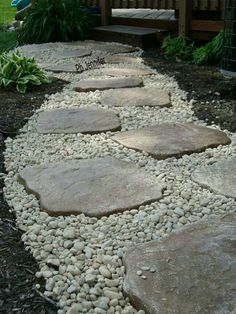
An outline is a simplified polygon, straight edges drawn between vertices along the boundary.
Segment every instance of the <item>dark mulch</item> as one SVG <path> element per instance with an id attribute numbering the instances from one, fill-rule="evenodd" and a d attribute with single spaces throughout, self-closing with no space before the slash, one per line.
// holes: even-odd
<path id="1" fill-rule="evenodd" d="M 165 59 L 159 48 L 153 48 L 155 49 L 150 49 L 144 52 L 143 56 L 146 64 L 161 72 L 175 77 L 178 82 L 180 88 L 188 92 L 188 99 L 195 99 L 196 101 L 193 107 L 196 116 L 200 119 L 206 121 L 209 125 L 213 123 L 220 125 L 222 129 L 228 129 L 229 131 L 236 132 L 236 79 L 225 78 L 219 71 L 219 67 L 213 66 L 199 66 L 186 62 L 178 62 L 174 60 Z"/>
<path id="2" fill-rule="evenodd" d="M 54 302 L 46 299 L 41 294 L 44 289 L 44 282 L 40 282 L 36 279 L 35 274 L 38 270 L 38 266 L 30 253 L 25 250 L 21 238 L 22 232 L 16 229 L 15 218 L 13 214 L 9 212 L 9 208 L 4 200 L 2 190 L 4 181 L 0 180 L 0 313 L 9 314 L 15 313 L 40 314 L 49 313 L 47 314 L 57 313 L 57 309 Z M 66 82 L 59 80 L 55 80 L 50 84 L 33 88 L 25 94 L 20 94 L 12 89 L 7 91 L 0 88 L 0 172 L 4 172 L 3 158 L 4 144 L 4 139 L 8 136 L 13 137 L 25 123 L 29 117 L 33 114 L 34 110 L 40 107 L 44 99 L 46 94 L 56 93 L 62 89 Z M 42 290 L 38 292 L 35 288 L 36 283 L 40 283 Z"/>

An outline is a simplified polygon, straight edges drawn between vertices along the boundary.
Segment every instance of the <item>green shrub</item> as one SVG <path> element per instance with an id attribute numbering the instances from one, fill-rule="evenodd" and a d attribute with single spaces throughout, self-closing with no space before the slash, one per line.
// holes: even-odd
<path id="1" fill-rule="evenodd" d="M 46 73 L 38 67 L 34 59 L 30 58 L 22 57 L 17 51 L 16 53 L 10 54 L 4 53 L 0 55 L 0 86 L 5 88 L 15 85 L 18 92 L 25 93 L 28 86 L 33 85 L 40 85 L 44 83 L 50 83 L 50 81 L 47 77 Z"/>
<path id="2" fill-rule="evenodd" d="M 205 64 L 209 64 L 217 62 L 219 62 L 223 53 L 224 41 L 224 33 L 222 30 L 217 36 L 213 38 L 213 40 L 204 46 L 199 48 L 194 51 L 193 55 L 193 59 L 194 63 L 200 65 Z"/>
<path id="3" fill-rule="evenodd" d="M 81 0 L 36 0 L 35 4 L 25 17 L 23 22 L 23 26 L 18 37 L 20 43 L 26 43 L 30 44 L 35 43 L 40 43 L 62 41 L 68 41 L 84 39 L 92 24 L 92 20 L 91 16 L 81 5 Z"/>
<path id="4" fill-rule="evenodd" d="M 174 57 L 185 61 L 188 60 L 192 60 L 192 55 L 195 48 L 193 42 L 191 42 L 183 36 L 182 35 L 174 38 L 170 36 L 169 36 L 165 38 L 162 45 L 162 49 L 164 50 L 164 54 L 166 58 Z"/>

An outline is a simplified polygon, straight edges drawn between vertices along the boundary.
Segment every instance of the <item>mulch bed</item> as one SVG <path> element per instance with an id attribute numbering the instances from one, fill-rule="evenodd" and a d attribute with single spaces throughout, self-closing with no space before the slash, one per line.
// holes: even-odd
<path id="1" fill-rule="evenodd" d="M 8 314 L 17 313 L 37 314 L 50 313 L 56 313 L 57 309 L 53 301 L 45 299 L 41 294 L 44 290 L 44 283 L 40 281 L 41 287 L 41 291 L 37 291 L 35 288 L 36 283 L 39 283 L 34 274 L 38 271 L 38 267 L 36 263 L 29 252 L 25 251 L 21 239 L 22 232 L 16 229 L 14 214 L 9 212 L 9 208 L 4 200 L 2 191 L 3 183 L 0 179 L 0 313 Z M 175 60 L 166 60 L 158 48 L 145 51 L 143 55 L 146 64 L 158 70 L 158 71 L 175 77 L 179 84 L 180 88 L 188 92 L 188 96 L 189 100 L 194 98 L 196 101 L 193 108 L 196 116 L 200 119 L 204 120 L 209 124 L 216 123 L 232 132 L 236 132 L 236 79 L 225 79 L 219 72 L 217 67 L 199 67 L 189 63 L 179 62 Z M 51 84 L 35 88 L 23 95 L 17 93 L 13 90 L 4 91 L 0 88 L 0 108 L 1 112 L 0 121 L 0 172 L 4 172 L 3 159 L 4 143 L 4 139 L 8 136 L 14 137 L 18 131 L 26 122 L 36 109 L 40 107 L 46 94 L 55 93 L 61 90 L 66 83 L 60 80 L 56 80 Z"/>
<path id="2" fill-rule="evenodd" d="M 35 273 L 39 270 L 36 262 L 30 253 L 25 250 L 21 238 L 22 232 L 16 228 L 15 219 L 14 215 L 10 212 L 7 204 L 4 200 L 2 189 L 3 187 L 3 180 L 0 180 L 0 313 L 8 314 L 17 313 L 38 314 L 51 313 L 57 313 L 57 308 L 54 302 L 46 298 L 41 294 L 44 290 L 45 282 L 37 280 Z M 66 82 L 60 80 L 54 79 L 51 84 L 41 86 L 33 88 L 24 94 L 18 94 L 14 89 L 7 90 L 0 89 L 0 109 L 1 113 L 0 118 L 0 172 L 4 172 L 3 157 L 3 152 L 5 148 L 4 143 L 4 139 L 8 136 L 14 137 L 18 131 L 26 122 L 36 109 L 40 107 L 45 98 L 46 94 L 56 93 L 62 89 Z M 34 287 L 38 282 L 41 286 L 41 292 Z"/>

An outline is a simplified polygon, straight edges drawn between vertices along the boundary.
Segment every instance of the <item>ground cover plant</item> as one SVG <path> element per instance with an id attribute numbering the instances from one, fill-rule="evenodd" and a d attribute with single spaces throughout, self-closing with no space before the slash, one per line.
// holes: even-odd
<path id="1" fill-rule="evenodd" d="M 19 39 L 20 43 L 40 43 L 62 41 L 68 41 L 84 39 L 88 33 L 92 24 L 92 20 L 91 15 L 82 8 L 80 0 L 64 0 L 60 1 L 54 0 L 36 0 L 35 4 L 25 17 L 23 22 L 23 26 L 19 33 Z"/>
<path id="2" fill-rule="evenodd" d="M 162 46 L 164 52 L 164 56 L 168 58 L 174 58 L 178 60 L 187 61 L 191 61 L 196 64 L 199 65 L 207 64 L 211 64 L 219 62 L 223 53 L 224 41 L 224 33 L 222 30 L 218 35 L 213 38 L 212 41 L 201 47 L 197 48 L 193 42 L 187 38 L 181 35 L 177 37 L 173 37 L 169 36 L 164 39 Z"/>
<path id="3" fill-rule="evenodd" d="M 50 81 L 44 71 L 38 67 L 34 59 L 35 58 L 29 58 L 22 56 L 18 52 L 11 54 L 3 53 L 0 57 L 0 86 L 5 88 L 13 86 L 16 86 L 17 91 L 24 94 L 27 88 L 32 85 L 39 85 L 43 84 L 50 83 Z"/>

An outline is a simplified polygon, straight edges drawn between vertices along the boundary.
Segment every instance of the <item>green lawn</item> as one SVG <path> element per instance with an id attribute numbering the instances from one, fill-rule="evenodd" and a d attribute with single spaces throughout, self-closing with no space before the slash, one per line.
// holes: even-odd
<path id="1" fill-rule="evenodd" d="M 11 7 L 11 0 L 0 0 L 0 26 L 3 25 L 7 25 L 11 24 L 11 23 L 14 19 L 15 14 L 16 10 L 16 8 L 15 7 Z"/>
<path id="2" fill-rule="evenodd" d="M 14 32 L 6 32 L 4 29 L 6 26 L 11 24 L 14 19 L 16 8 L 12 7 L 11 6 L 11 0 L 0 0 L 0 53 L 1 53 L 14 47 L 15 47 L 17 42 L 16 37 L 16 33 Z"/>

